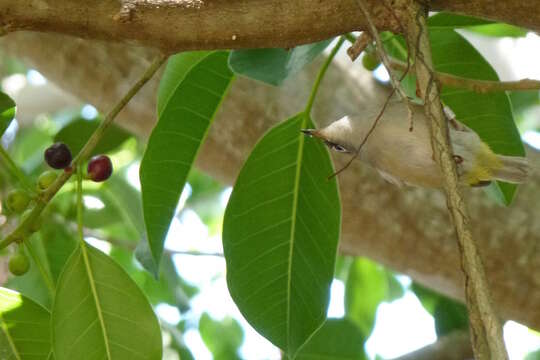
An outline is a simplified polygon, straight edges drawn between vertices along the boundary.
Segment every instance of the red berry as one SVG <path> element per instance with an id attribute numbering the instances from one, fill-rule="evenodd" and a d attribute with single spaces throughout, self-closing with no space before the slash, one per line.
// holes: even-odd
<path id="1" fill-rule="evenodd" d="M 96 182 L 101 182 L 107 180 L 111 176 L 113 169 L 112 163 L 109 157 L 105 155 L 99 155 L 92 158 L 88 164 L 87 169 L 88 178 Z"/>
<path id="2" fill-rule="evenodd" d="M 52 145 L 45 150 L 44 157 L 47 164 L 51 167 L 55 169 L 63 169 L 70 165 L 72 160 L 72 156 L 70 151 L 67 145 L 59 142 Z"/>

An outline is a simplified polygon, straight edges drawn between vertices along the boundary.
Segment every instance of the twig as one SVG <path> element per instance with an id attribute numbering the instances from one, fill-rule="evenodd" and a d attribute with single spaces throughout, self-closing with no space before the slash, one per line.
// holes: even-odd
<path id="1" fill-rule="evenodd" d="M 103 121 L 88 140 L 83 148 L 75 158 L 72 163 L 71 168 L 76 169 L 85 162 L 90 155 L 92 151 L 99 142 L 108 128 L 113 122 L 118 113 L 124 108 L 131 99 L 155 73 L 167 59 L 167 55 L 159 55 L 141 77 L 107 115 Z M 27 229 L 38 217 L 46 206 L 63 185 L 67 182 L 72 175 L 74 171 L 63 171 L 57 178 L 44 192 L 40 193 L 36 200 L 36 204 L 30 213 L 18 226 L 13 232 L 0 242 L 0 249 L 4 248 L 15 241 L 23 239 Z"/>
<path id="2" fill-rule="evenodd" d="M 5 149 L 4 149 L 0 143 L 0 158 L 6 165 L 8 169 L 12 176 L 16 177 L 23 186 L 33 194 L 37 193 L 35 189 L 31 184 L 29 180 L 27 175 L 19 168 L 11 158 Z"/>
<path id="3" fill-rule="evenodd" d="M 409 110 L 412 115 L 412 110 L 410 109 L 407 96 L 401 86 L 400 80 L 391 67 L 389 58 L 384 50 L 384 46 L 378 32 L 377 28 L 376 28 L 369 12 L 363 0 L 356 0 L 356 1 L 365 18 L 370 32 L 371 37 L 375 40 L 376 46 L 376 51 L 381 61 L 384 65 L 389 73 L 390 77 L 392 83 L 399 95 L 401 100 L 408 106 Z"/>
<path id="4" fill-rule="evenodd" d="M 466 78 L 442 72 L 434 72 L 435 75 L 438 81 L 443 85 L 466 89 L 480 93 L 503 91 L 513 91 L 536 90 L 540 89 L 540 80 L 524 79 L 517 81 L 495 81 Z M 390 58 L 390 64 L 393 69 L 400 70 L 407 70 L 407 64 L 401 61 Z"/>
<path id="5" fill-rule="evenodd" d="M 353 63 L 366 48 L 371 42 L 372 40 L 371 36 L 365 31 L 359 36 L 360 37 L 355 38 L 352 45 L 347 49 L 347 53 L 351 60 Z M 347 40 L 353 40 L 351 39 L 347 38 L 349 39 Z"/>
<path id="6" fill-rule="evenodd" d="M 444 189 L 446 194 L 448 207 L 456 230 L 459 250 L 461 255 L 461 264 L 465 279 L 465 291 L 470 320 L 473 347 L 476 359 L 481 360 L 496 360 L 508 358 L 502 336 L 502 328 L 499 320 L 495 313 L 491 300 L 484 270 L 477 246 L 472 237 L 470 226 L 470 219 L 459 184 L 449 137 L 448 125 L 443 112 L 438 85 L 435 78 L 427 27 L 426 18 L 428 9 L 413 0 L 402 0 L 407 2 L 407 40 L 409 44 L 409 50 L 415 59 L 416 71 L 419 87 L 424 98 L 426 116 L 429 120 L 434 157 L 440 166 L 444 179 Z"/>

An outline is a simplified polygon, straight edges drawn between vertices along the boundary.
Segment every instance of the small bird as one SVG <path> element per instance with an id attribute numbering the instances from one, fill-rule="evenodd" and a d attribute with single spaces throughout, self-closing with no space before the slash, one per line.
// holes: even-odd
<path id="1" fill-rule="evenodd" d="M 386 109 L 374 128 L 373 125 L 378 113 L 373 113 L 344 117 L 321 129 L 303 129 L 302 133 L 321 139 L 330 149 L 339 152 L 356 155 L 359 145 L 365 140 L 357 157 L 375 168 L 385 180 L 398 186 L 407 185 L 435 188 L 443 187 L 443 177 L 433 155 L 427 120 L 422 107 L 411 104 L 413 112 L 412 128 L 407 120 L 408 110 L 402 103 L 394 101 L 388 104 Z M 526 158 L 495 154 L 486 143 L 481 140 L 477 133 L 456 120 L 451 110 L 445 107 L 445 113 L 449 121 L 450 138 L 460 182 L 472 186 L 485 186 L 496 180 L 513 183 L 522 183 L 527 179 L 529 168 Z"/>

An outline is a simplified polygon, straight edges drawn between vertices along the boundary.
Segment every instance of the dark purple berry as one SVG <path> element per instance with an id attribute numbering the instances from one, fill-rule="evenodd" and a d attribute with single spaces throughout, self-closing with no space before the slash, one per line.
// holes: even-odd
<path id="1" fill-rule="evenodd" d="M 87 168 L 87 172 L 88 178 L 96 182 L 101 182 L 107 180 L 111 176 L 113 169 L 112 163 L 109 157 L 105 155 L 99 155 L 92 158 L 88 164 Z"/>
<path id="2" fill-rule="evenodd" d="M 71 152 L 66 144 L 58 142 L 52 145 L 45 150 L 44 156 L 45 160 L 49 166 L 55 169 L 63 169 L 67 167 L 71 164 L 72 158 Z"/>

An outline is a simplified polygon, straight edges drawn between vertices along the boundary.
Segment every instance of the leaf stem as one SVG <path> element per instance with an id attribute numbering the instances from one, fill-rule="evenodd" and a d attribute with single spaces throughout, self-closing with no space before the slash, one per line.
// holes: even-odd
<path id="1" fill-rule="evenodd" d="M 83 219 L 83 209 L 84 211 L 83 202 L 82 181 L 83 179 L 82 166 L 78 166 L 76 170 L 77 172 L 76 200 L 77 208 L 77 230 L 78 238 L 81 247 L 84 246 Z"/>
<path id="2" fill-rule="evenodd" d="M 323 64 L 317 76 L 316 80 L 314 84 L 304 112 L 307 115 L 309 115 L 313 106 L 314 101 L 319 88 L 322 81 L 330 64 L 339 50 L 343 44 L 346 38 L 343 35 L 338 41 Z"/>
<path id="3" fill-rule="evenodd" d="M 152 63 L 148 69 L 106 116 L 104 120 L 95 131 L 82 149 L 72 162 L 72 169 L 76 169 L 85 162 L 90 155 L 92 151 L 102 138 L 105 132 L 112 123 L 118 114 L 127 104 L 132 98 L 152 77 L 161 66 L 167 59 L 166 55 L 160 54 Z M 24 237 L 26 230 L 37 218 L 50 201 L 60 189 L 69 179 L 73 175 L 73 171 L 64 171 L 49 188 L 38 195 L 35 205 L 31 212 L 18 226 L 13 232 L 0 242 L 0 250 L 6 247 L 17 239 Z"/>
<path id="4" fill-rule="evenodd" d="M 5 149 L 0 144 L 0 157 L 7 165 L 8 170 L 14 177 L 18 179 L 23 186 L 28 190 L 34 194 L 36 193 L 35 189 L 32 186 L 29 180 L 27 175 L 19 168 L 11 158 Z"/>

